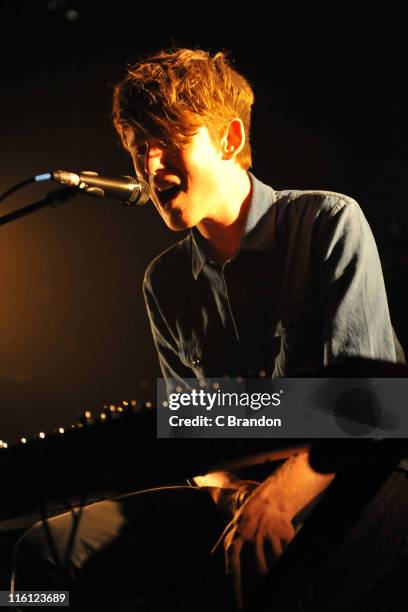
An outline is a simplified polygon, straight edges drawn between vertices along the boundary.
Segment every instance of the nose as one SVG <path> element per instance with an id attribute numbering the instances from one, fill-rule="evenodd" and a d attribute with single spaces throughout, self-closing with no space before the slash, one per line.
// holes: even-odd
<path id="1" fill-rule="evenodd" d="M 159 170 L 164 168 L 163 159 L 163 148 L 157 145 L 147 145 L 144 161 L 144 167 L 145 173 L 149 176 L 154 176 L 157 172 Z"/>

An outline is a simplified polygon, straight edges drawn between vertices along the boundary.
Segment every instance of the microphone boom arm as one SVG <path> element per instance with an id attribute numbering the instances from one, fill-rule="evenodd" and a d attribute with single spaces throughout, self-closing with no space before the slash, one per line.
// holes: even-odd
<path id="1" fill-rule="evenodd" d="M 42 209 L 48 206 L 54 206 L 65 202 L 73 198 L 78 194 L 78 190 L 70 187 L 65 187 L 55 190 L 47 194 L 46 197 L 41 200 L 6 215 L 0 217 L 0 225 L 4 225 L 17 219 Z"/>

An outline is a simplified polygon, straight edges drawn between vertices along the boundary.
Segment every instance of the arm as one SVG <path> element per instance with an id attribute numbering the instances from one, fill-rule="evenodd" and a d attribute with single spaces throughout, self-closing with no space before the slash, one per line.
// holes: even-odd
<path id="1" fill-rule="evenodd" d="M 396 362 L 396 353 L 394 339 L 381 265 L 375 241 L 369 225 L 357 203 L 349 198 L 339 199 L 337 204 L 318 219 L 316 223 L 318 229 L 316 239 L 316 271 L 318 294 L 325 322 L 323 332 L 324 360 L 326 366 L 348 357 L 359 357 Z"/>
<path id="2" fill-rule="evenodd" d="M 312 247 L 315 258 L 315 280 L 324 321 L 322 340 L 325 364 L 329 365 L 345 357 L 355 356 L 395 361 L 395 351 L 392 331 L 380 262 L 372 233 L 358 205 L 352 200 L 339 198 L 335 205 L 323 210 L 316 222 L 315 240 Z M 286 546 L 294 537 L 293 518 L 329 485 L 335 474 L 323 475 L 315 472 L 308 463 L 308 453 L 291 458 L 253 492 L 228 525 L 223 535 L 223 540 L 227 573 L 231 575 L 236 599 L 239 605 L 243 604 L 242 587 L 246 572 L 253 576 L 253 569 L 246 564 L 254 564 L 256 573 L 260 578 L 267 574 Z"/>

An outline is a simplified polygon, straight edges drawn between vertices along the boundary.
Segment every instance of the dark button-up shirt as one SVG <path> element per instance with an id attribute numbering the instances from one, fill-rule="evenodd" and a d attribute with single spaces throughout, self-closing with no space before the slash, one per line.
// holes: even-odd
<path id="1" fill-rule="evenodd" d="M 324 191 L 276 191 L 249 174 L 254 189 L 240 249 L 231 260 L 221 264 L 210 261 L 205 242 L 197 229 L 157 257 L 149 266 L 145 274 L 144 292 L 154 339 L 164 377 L 179 380 L 196 377 L 200 379 L 257 375 L 287 376 L 333 364 L 347 357 L 361 357 L 396 362 L 396 351 L 379 257 L 371 230 L 357 202 L 342 194 Z"/>

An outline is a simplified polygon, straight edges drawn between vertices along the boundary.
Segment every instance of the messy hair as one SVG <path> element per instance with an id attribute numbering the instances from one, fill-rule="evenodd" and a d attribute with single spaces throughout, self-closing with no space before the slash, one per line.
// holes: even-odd
<path id="1" fill-rule="evenodd" d="M 227 125 L 233 118 L 241 118 L 245 129 L 246 139 L 243 150 L 238 154 L 237 159 L 242 168 L 247 169 L 251 166 L 251 149 L 249 139 L 250 130 L 251 110 L 254 100 L 254 94 L 247 80 L 230 66 L 225 53 L 219 51 L 213 55 L 203 50 L 176 49 L 168 51 L 163 51 L 128 67 L 126 77 L 114 88 L 113 121 L 125 147 L 124 128 L 133 127 L 143 133 L 156 138 L 165 145 L 170 144 L 179 148 L 188 142 L 201 126 L 206 126 L 215 146 L 219 143 Z"/>

